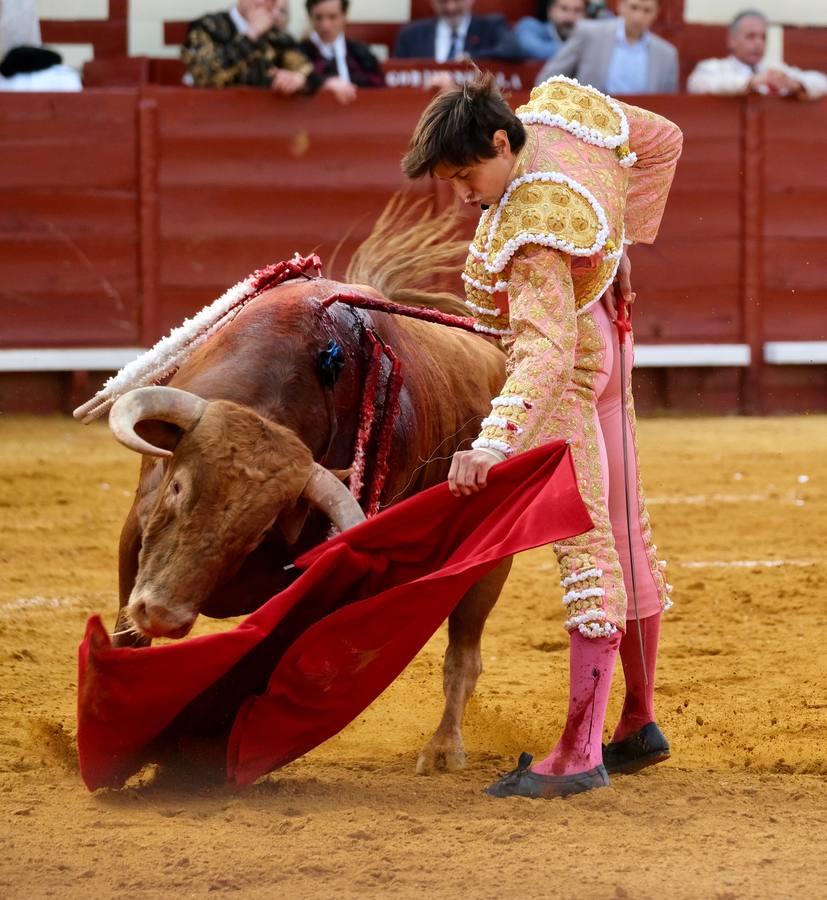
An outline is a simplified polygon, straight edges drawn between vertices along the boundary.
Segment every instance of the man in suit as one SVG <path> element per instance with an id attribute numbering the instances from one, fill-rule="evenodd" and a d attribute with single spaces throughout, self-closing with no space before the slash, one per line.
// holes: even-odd
<path id="1" fill-rule="evenodd" d="M 678 89 L 678 56 L 676 48 L 648 30 L 660 11 L 660 0 L 619 0 L 617 18 L 580 22 L 571 36 L 556 55 L 546 63 L 537 78 L 538 84 L 553 75 L 560 74 L 576 78 L 581 84 L 587 84 L 612 95 L 659 93 L 675 93 Z"/>
<path id="2" fill-rule="evenodd" d="M 299 48 L 311 61 L 324 89 L 331 91 L 340 102 L 347 103 L 355 99 L 358 87 L 382 87 L 385 82 L 380 64 L 367 45 L 346 37 L 346 29 L 349 0 L 306 0 L 305 7 L 313 29 L 305 40 L 299 43 Z"/>
<path id="3" fill-rule="evenodd" d="M 517 60 L 522 57 L 504 15 L 472 16 L 473 0 L 431 0 L 436 17 L 411 22 L 400 30 L 393 54 L 394 58 L 408 58 L 431 59 L 441 63 L 472 58 L 493 58 Z"/>

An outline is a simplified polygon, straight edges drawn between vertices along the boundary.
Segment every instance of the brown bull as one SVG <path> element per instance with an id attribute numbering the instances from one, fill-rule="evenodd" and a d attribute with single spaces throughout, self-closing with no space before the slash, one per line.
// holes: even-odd
<path id="1" fill-rule="evenodd" d="M 315 278 L 295 279 L 262 294 L 193 353 L 165 387 L 142 388 L 125 394 L 112 409 L 109 423 L 119 440 L 144 455 L 136 496 L 122 532 L 120 548 L 120 610 L 116 640 L 121 646 L 147 643 L 152 637 L 183 637 L 200 613 L 219 618 L 249 613 L 293 581 L 292 560 L 327 536 L 331 521 L 341 530 L 360 520 L 362 512 L 338 477 L 345 477 L 352 460 L 370 355 L 367 329 L 396 351 L 405 378 L 391 439 L 388 474 L 381 500 L 386 506 L 445 479 L 453 451 L 470 443 L 504 378 L 504 355 L 492 341 L 460 330 L 383 313 L 358 312 L 337 302 L 325 310 L 321 302 L 335 293 L 355 289 L 380 297 L 373 289 Z M 446 704 L 442 722 L 416 764 L 419 772 L 459 768 L 465 763 L 460 720 L 481 671 L 480 638 L 485 620 L 499 594 L 510 564 L 502 566 L 469 592 L 450 617 L 444 676 Z M 383 248 L 400 256 L 412 277 L 435 252 L 419 231 L 392 245 L 385 234 Z M 332 340 L 342 349 L 342 366 L 334 383 L 320 375 L 318 360 Z M 433 304 L 436 296 L 395 289 L 392 277 L 381 286 L 392 299 Z M 459 312 L 455 301 L 437 300 L 445 311 Z M 378 252 L 376 234 L 362 250 Z M 368 458 L 365 476 L 370 481 L 375 460 Z"/>

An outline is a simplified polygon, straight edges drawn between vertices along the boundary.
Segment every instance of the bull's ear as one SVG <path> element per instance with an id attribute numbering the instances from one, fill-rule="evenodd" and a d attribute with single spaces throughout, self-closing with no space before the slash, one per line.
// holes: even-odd
<path id="1" fill-rule="evenodd" d="M 294 506 L 281 512 L 276 521 L 276 527 L 281 533 L 288 545 L 292 545 L 296 543 L 305 524 L 310 508 L 309 504 L 303 498 L 299 498 Z"/>
<path id="2" fill-rule="evenodd" d="M 139 436 L 154 446 L 170 451 L 174 451 L 183 434 L 182 429 L 176 425 L 155 419 L 147 419 L 136 423 L 134 430 Z"/>
<path id="3" fill-rule="evenodd" d="M 347 469 L 342 470 L 338 469 L 330 469 L 329 471 L 338 479 L 343 482 L 348 480 L 352 473 L 352 467 Z"/>

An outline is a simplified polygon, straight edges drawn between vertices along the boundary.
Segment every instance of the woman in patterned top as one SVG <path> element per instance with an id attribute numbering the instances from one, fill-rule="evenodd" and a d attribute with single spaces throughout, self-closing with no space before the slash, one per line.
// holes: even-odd
<path id="1" fill-rule="evenodd" d="M 594 524 L 592 531 L 554 546 L 560 567 L 570 645 L 570 690 L 568 718 L 561 738 L 546 758 L 532 767 L 530 755 L 522 754 L 517 768 L 486 790 L 494 796 L 556 797 L 609 784 L 608 773 L 633 771 L 668 757 L 670 748 L 654 721 L 653 688 L 661 612 L 671 605 L 662 563 L 658 561 L 640 484 L 629 371 L 621 385 L 615 291 L 627 302 L 634 300 L 624 245 L 655 240 L 682 145 L 681 130 L 663 117 L 619 102 L 560 75 L 533 89 L 529 103 L 513 112 L 500 95 L 490 74 L 481 74 L 467 86 L 436 97 L 422 115 L 401 166 L 410 179 L 432 174 L 450 183 L 458 199 L 483 209 L 463 275 L 468 303 L 482 332 L 500 336 L 508 354 L 507 379 L 471 449 L 454 454 L 448 485 L 457 496 L 484 488 L 489 468 L 510 455 L 557 438 L 570 443 L 580 490 Z M 608 697 L 618 647 L 627 684 L 624 708 L 610 744 L 600 747 Z M 641 642 L 631 603 L 633 562 Z M 632 533 L 626 522 L 626 485 L 631 486 Z M 624 429 L 631 450 L 625 470 L 622 443 Z"/>

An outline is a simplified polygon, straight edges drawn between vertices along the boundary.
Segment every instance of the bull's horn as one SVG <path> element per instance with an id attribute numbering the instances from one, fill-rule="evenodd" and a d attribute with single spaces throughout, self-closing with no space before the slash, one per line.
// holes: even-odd
<path id="1" fill-rule="evenodd" d="M 302 494 L 311 505 L 323 512 L 341 533 L 365 520 L 365 515 L 354 497 L 341 481 L 327 469 L 315 462 L 312 473 Z"/>
<path id="2" fill-rule="evenodd" d="M 185 431 L 191 430 L 199 422 L 208 402 L 190 392 L 168 387 L 155 386 L 134 389 L 120 397 L 113 405 L 109 417 L 109 426 L 116 438 L 128 448 L 141 454 L 159 457 L 168 457 L 172 455 L 171 451 L 155 446 L 142 438 L 135 432 L 135 427 L 139 422 L 150 419 L 156 419 L 176 425 Z"/>

